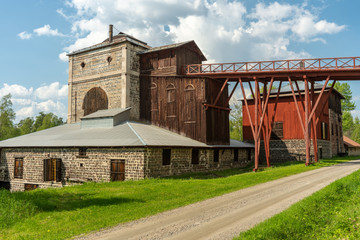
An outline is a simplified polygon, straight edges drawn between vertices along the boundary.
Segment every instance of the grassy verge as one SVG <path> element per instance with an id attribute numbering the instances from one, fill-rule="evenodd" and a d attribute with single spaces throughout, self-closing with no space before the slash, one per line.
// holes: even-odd
<path id="1" fill-rule="evenodd" d="M 137 219 L 182 206 L 226 193 L 287 176 L 354 159 L 348 157 L 325 160 L 318 164 L 305 167 L 303 163 L 294 163 L 277 166 L 255 173 L 251 172 L 251 168 L 238 169 L 198 174 L 192 174 L 169 178 L 107 183 L 90 183 L 79 186 L 67 187 L 60 189 L 50 189 L 25 192 L 10 193 L 4 190 L 0 191 L 0 239 L 63 239 L 102 228 L 109 227 L 125 222 Z"/>
<path id="2" fill-rule="evenodd" d="M 309 197 L 297 203 L 285 211 L 261 223 L 252 229 L 241 234 L 238 239 L 306 239 L 360 239 L 360 170 L 350 175 L 335 182 L 323 189 L 315 193 Z"/>

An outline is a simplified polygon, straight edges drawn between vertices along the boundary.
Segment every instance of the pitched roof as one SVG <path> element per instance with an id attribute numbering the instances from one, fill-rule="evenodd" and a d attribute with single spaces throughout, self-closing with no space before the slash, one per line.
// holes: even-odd
<path id="1" fill-rule="evenodd" d="M 343 138 L 344 144 L 350 147 L 360 147 L 360 144 L 345 136 L 343 136 Z"/>
<path id="2" fill-rule="evenodd" d="M 287 86 L 282 86 L 280 90 L 280 95 L 286 94 L 288 93 L 292 93 L 292 90 L 290 84 L 285 85 Z M 305 83 L 302 81 L 298 81 L 299 90 L 302 92 L 305 92 Z M 315 83 L 314 86 L 314 90 L 317 91 L 321 90 L 323 86 L 322 84 Z M 339 95 L 340 99 L 345 99 L 344 96 L 335 89 L 332 90 L 332 91 Z M 295 83 L 293 81 L 292 83 L 293 87 L 296 94 L 297 94 L 297 87 Z M 275 94 L 276 95 L 278 91 L 278 89 L 272 89 L 271 91 L 271 95 Z M 325 89 L 325 90 L 329 90 L 330 88 L 328 85 Z"/>
<path id="3" fill-rule="evenodd" d="M 148 44 L 135 38 L 130 35 L 120 32 L 120 33 L 114 36 L 113 37 L 113 41 L 111 42 L 109 42 L 109 38 L 106 38 L 103 42 L 93 45 L 89 47 L 77 50 L 67 54 L 67 56 L 71 56 L 76 54 L 81 53 L 92 50 L 96 49 L 110 46 L 116 44 L 124 42 L 130 42 L 137 45 L 144 47 L 146 49 L 151 47 L 147 45 Z"/>
<path id="4" fill-rule="evenodd" d="M 144 54 L 159 51 L 169 49 L 176 48 L 187 45 L 192 45 L 193 49 L 204 59 L 201 60 L 205 61 L 207 60 L 206 58 L 200 49 L 197 45 L 194 40 L 190 40 L 192 41 L 187 41 L 173 44 L 165 45 L 148 49 L 141 52 L 138 54 Z"/>
<path id="5" fill-rule="evenodd" d="M 234 148 L 253 148 L 253 144 L 232 140 L 229 145 L 218 145 L 214 146 L 203 143 L 153 125 L 127 121 L 110 128 L 81 128 L 81 123 L 68 124 L 21 136 L 5 140 L 0 142 L 0 148 L 13 147 L 140 147 L 153 146 L 182 147 L 194 147 L 209 148 L 213 147 Z"/>

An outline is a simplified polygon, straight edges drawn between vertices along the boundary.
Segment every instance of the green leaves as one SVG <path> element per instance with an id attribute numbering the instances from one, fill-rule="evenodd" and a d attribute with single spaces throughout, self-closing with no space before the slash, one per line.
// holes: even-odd
<path id="1" fill-rule="evenodd" d="M 18 124 L 14 124 L 16 114 L 12 108 L 11 95 L 12 94 L 8 94 L 3 97 L 0 101 L 0 140 L 3 140 L 21 135 L 27 134 L 41 130 L 64 124 L 63 119 L 58 117 L 52 113 L 48 113 L 40 112 L 39 115 L 34 118 L 28 117 L 22 120 Z"/>

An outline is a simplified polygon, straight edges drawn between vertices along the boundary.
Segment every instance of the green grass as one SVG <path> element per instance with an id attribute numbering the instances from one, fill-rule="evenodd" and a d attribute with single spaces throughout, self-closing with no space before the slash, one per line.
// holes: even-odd
<path id="1" fill-rule="evenodd" d="M 206 173 L 190 174 L 170 178 L 152 179 L 137 181 L 102 183 L 89 183 L 79 186 L 65 187 L 61 189 L 40 189 L 28 192 L 22 192 L 10 193 L 4 190 L 0 190 L 0 239 L 63 239 L 130 221 L 182 206 L 226 193 L 287 176 L 354 159 L 348 157 L 325 160 L 318 164 L 305 167 L 303 163 L 291 163 L 279 165 L 268 169 L 264 169 L 256 173 L 251 172 L 251 167 Z"/>
<path id="2" fill-rule="evenodd" d="M 295 204 L 285 211 L 267 220 L 246 232 L 241 234 L 237 239 L 297 239 L 295 240 L 304 239 L 360 239 L 360 170 L 352 174 L 333 183 L 321 190 L 315 193 L 309 197 Z"/>

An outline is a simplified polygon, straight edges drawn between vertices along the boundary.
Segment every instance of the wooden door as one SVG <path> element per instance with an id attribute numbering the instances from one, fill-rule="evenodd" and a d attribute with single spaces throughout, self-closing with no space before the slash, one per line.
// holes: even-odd
<path id="1" fill-rule="evenodd" d="M 124 181 L 125 179 L 125 160 L 111 160 L 111 181 Z"/>

